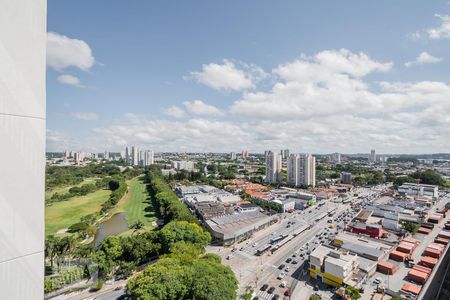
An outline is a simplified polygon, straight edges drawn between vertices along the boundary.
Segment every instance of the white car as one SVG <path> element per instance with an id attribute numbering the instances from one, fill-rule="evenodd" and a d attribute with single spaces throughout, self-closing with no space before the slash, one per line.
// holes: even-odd
<path id="1" fill-rule="evenodd" d="M 377 277 L 374 281 L 375 284 L 380 284 L 382 281 L 383 280 L 379 277 Z"/>
<path id="2" fill-rule="evenodd" d="M 286 281 L 282 281 L 280 285 L 280 286 L 284 288 L 285 287 L 287 286 L 287 282 Z"/>
<path id="3" fill-rule="evenodd" d="M 278 276 L 277 278 L 281 280 L 282 279 L 285 277 L 285 273 L 283 272 L 281 272 Z"/>

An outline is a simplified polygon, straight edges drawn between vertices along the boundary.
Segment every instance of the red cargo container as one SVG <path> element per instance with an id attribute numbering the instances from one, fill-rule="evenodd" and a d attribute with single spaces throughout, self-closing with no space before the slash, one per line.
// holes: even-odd
<path id="1" fill-rule="evenodd" d="M 431 231 L 432 230 L 422 227 L 421 226 L 418 230 L 418 233 L 425 234 L 429 234 Z"/>
<path id="2" fill-rule="evenodd" d="M 396 261 L 403 262 L 410 257 L 409 254 L 401 252 L 395 250 L 390 253 L 389 258 L 394 260 Z"/>
<path id="3" fill-rule="evenodd" d="M 395 273 L 397 270 L 397 268 L 395 264 L 385 261 L 379 261 L 377 265 L 377 271 L 378 271 L 384 274 L 391 275 L 395 274 Z"/>
<path id="4" fill-rule="evenodd" d="M 447 245 L 450 241 L 450 240 L 442 238 L 437 237 L 435 240 L 436 243 L 439 243 L 443 245 Z"/>
<path id="5" fill-rule="evenodd" d="M 408 272 L 408 278 L 413 281 L 422 284 L 424 284 L 427 280 L 429 276 L 427 273 L 416 270 L 413 269 Z"/>
<path id="6" fill-rule="evenodd" d="M 420 293 L 421 289 L 421 287 L 414 284 L 406 283 L 402 286 L 402 288 L 401 290 L 406 293 L 411 293 L 415 295 L 418 295 Z"/>
<path id="7" fill-rule="evenodd" d="M 429 247 L 428 247 L 424 250 L 423 255 L 426 256 L 427 256 L 435 258 L 439 258 L 442 252 L 443 251 L 440 251 L 436 249 Z"/>
<path id="8" fill-rule="evenodd" d="M 437 264 L 438 260 L 438 259 L 432 257 L 426 256 L 422 256 L 421 259 L 420 264 L 427 267 L 432 268 Z"/>
<path id="9" fill-rule="evenodd" d="M 431 243 L 428 247 L 434 248 L 438 250 L 443 251 L 445 250 L 445 246 L 442 245 L 437 243 Z"/>
<path id="10" fill-rule="evenodd" d="M 413 237 L 406 237 L 408 238 L 404 238 L 403 241 L 406 242 L 411 243 L 416 245 L 416 246 L 420 244 L 420 240 L 412 238 Z"/>
<path id="11" fill-rule="evenodd" d="M 423 272 L 429 274 L 431 274 L 432 270 L 433 269 L 424 266 L 418 265 L 417 264 L 413 266 L 412 269 Z"/>
<path id="12" fill-rule="evenodd" d="M 405 242 L 401 242 L 397 248 L 396 250 L 402 252 L 409 254 L 411 254 L 414 250 L 415 249 L 414 244 L 409 243 Z"/>
<path id="13" fill-rule="evenodd" d="M 440 231 L 442 232 L 438 233 L 438 237 L 444 238 L 446 239 L 450 239 L 450 232 L 446 231 Z"/>

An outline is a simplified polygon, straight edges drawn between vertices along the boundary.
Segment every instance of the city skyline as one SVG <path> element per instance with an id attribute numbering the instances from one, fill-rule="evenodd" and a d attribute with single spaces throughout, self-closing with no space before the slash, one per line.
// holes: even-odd
<path id="1" fill-rule="evenodd" d="M 195 3 L 178 5 L 138 2 L 125 6 L 116 1 L 89 3 L 85 2 L 69 3 L 49 1 L 48 40 L 48 109 L 47 151 L 60 151 L 70 148 L 86 151 L 119 150 L 127 144 L 141 144 L 156 151 L 227 152 L 238 148 L 258 152 L 279 146 L 314 153 L 360 153 L 374 147 L 379 153 L 425 153 L 450 152 L 450 120 L 446 117 L 449 107 L 450 86 L 447 80 L 449 60 L 446 54 L 449 47 L 447 27 L 450 7 L 445 0 L 426 4 L 406 2 L 402 5 L 382 1 L 375 4 L 364 4 L 353 2 L 346 6 L 335 3 L 318 2 L 311 4 L 288 2 L 283 7 L 269 2 L 249 2 L 238 5 Z M 325 25 L 316 21 L 327 11 L 334 11 Z M 383 23 L 372 16 L 383 14 Z M 115 24 L 116 19 L 126 22 L 126 26 Z"/>

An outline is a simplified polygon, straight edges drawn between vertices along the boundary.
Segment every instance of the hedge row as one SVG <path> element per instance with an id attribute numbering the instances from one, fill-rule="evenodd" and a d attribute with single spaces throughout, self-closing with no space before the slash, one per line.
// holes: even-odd
<path id="1" fill-rule="evenodd" d="M 161 173 L 159 169 L 154 168 L 150 168 L 146 174 L 146 178 L 148 182 L 149 191 L 152 196 L 154 200 L 154 204 L 159 211 L 160 214 L 166 224 L 171 221 L 186 221 L 196 223 L 197 221 L 186 206 L 179 200 L 177 196 L 172 190 L 165 180 Z"/>

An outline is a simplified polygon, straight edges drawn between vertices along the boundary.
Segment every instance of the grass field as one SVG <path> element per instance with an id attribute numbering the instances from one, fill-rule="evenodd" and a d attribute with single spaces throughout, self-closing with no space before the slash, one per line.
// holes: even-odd
<path id="1" fill-rule="evenodd" d="M 153 208 L 151 201 L 147 192 L 145 183 L 142 180 L 143 176 L 137 177 L 127 181 L 128 188 L 128 192 L 119 202 L 113 212 L 115 213 L 122 212 L 127 212 L 126 218 L 129 225 L 130 225 L 140 220 L 143 222 L 146 228 L 154 227 L 150 224 L 157 219 L 157 217 Z"/>
<path id="2" fill-rule="evenodd" d="M 62 229 L 67 228 L 71 225 L 78 222 L 82 216 L 100 211 L 102 205 L 108 198 L 110 191 L 102 189 L 84 196 L 74 197 L 69 200 L 55 203 L 52 205 L 45 208 L 45 213 L 46 235 L 53 234 Z"/>
<path id="3" fill-rule="evenodd" d="M 73 185 L 64 187 L 58 187 L 50 189 L 45 191 L 45 198 L 46 200 L 50 198 L 51 198 L 54 193 L 58 193 L 62 194 L 67 193 L 70 188 L 75 186 L 79 186 L 78 187 L 84 184 L 91 183 L 95 183 L 96 178 L 86 178 L 81 183 L 77 185 Z"/>

